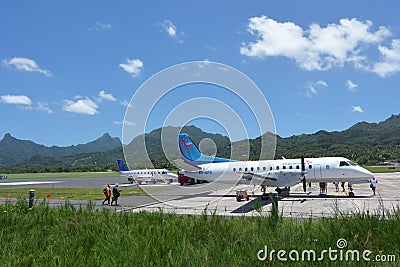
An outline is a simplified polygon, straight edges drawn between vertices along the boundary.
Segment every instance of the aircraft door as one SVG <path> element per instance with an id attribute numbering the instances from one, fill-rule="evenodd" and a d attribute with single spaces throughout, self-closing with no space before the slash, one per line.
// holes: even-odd
<path id="1" fill-rule="evenodd" d="M 319 164 L 315 164 L 314 167 L 314 171 L 315 179 L 320 179 L 322 178 L 322 174 L 321 165 Z"/>

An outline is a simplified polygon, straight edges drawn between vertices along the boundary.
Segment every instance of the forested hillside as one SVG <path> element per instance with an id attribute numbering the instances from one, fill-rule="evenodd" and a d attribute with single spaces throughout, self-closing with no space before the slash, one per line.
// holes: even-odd
<path id="1" fill-rule="evenodd" d="M 236 142 L 231 145 L 228 138 L 219 134 L 207 133 L 194 126 L 187 126 L 182 129 L 178 127 L 168 127 L 157 129 L 149 133 L 135 137 L 123 150 L 136 162 L 130 162 L 131 167 L 140 168 L 152 166 L 144 166 L 144 151 L 140 145 L 145 141 L 147 152 L 154 167 L 172 168 L 172 164 L 167 160 L 163 152 L 163 148 L 171 155 L 178 158 L 179 152 L 173 142 L 168 142 L 170 146 L 162 147 L 161 132 L 168 138 L 175 138 L 179 131 L 188 133 L 196 145 L 205 138 L 211 138 L 217 146 L 217 157 L 230 157 L 231 147 L 239 149 L 248 141 L 250 146 L 250 160 L 257 160 L 260 156 L 261 138 L 269 146 L 273 145 L 275 138 L 277 144 L 275 158 L 294 158 L 303 155 L 307 157 L 336 156 L 343 156 L 362 164 L 374 165 L 386 161 L 400 161 L 400 115 L 393 115 L 386 120 L 379 123 L 360 122 L 346 130 L 339 132 L 328 132 L 322 130 L 313 134 L 305 134 L 284 138 L 268 133 L 258 138 Z M 122 145 L 119 139 L 106 134 L 94 141 L 86 144 L 66 147 L 46 147 L 27 140 L 18 140 L 7 133 L 0 142 L 0 164 L 2 173 L 27 171 L 31 172 L 52 171 L 103 171 L 109 169 L 116 169 L 116 159 L 124 158 Z M 265 159 L 265 154 L 260 157 Z"/>
<path id="2" fill-rule="evenodd" d="M 56 146 L 46 147 L 46 146 L 37 144 L 29 140 L 20 140 L 11 136 L 11 134 L 6 134 L 2 140 L 0 140 L 0 167 L 8 166 L 31 158 L 31 157 L 39 155 L 45 157 L 57 158 L 84 153 L 104 152 L 121 146 L 120 138 L 112 137 L 107 133 L 101 137 L 91 142 L 85 144 L 73 145 L 66 147 L 60 147 Z"/>
<path id="3" fill-rule="evenodd" d="M 358 123 L 346 130 L 339 132 L 332 132 L 320 131 L 314 134 L 305 134 L 288 138 L 282 138 L 278 137 L 277 144 L 278 142 L 276 157 L 297 157 L 304 155 L 309 157 L 326 156 L 342 156 L 347 157 L 361 164 L 377 164 L 380 162 L 390 160 L 400 160 L 400 115 L 393 115 L 386 120 L 379 123 L 372 123 L 362 122 Z"/>

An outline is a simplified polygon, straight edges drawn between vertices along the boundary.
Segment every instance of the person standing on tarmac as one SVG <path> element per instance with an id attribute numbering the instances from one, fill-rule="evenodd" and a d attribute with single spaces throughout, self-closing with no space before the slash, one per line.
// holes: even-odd
<path id="1" fill-rule="evenodd" d="M 115 202 L 115 206 L 118 206 L 118 203 L 117 202 L 120 195 L 120 192 L 119 185 L 117 182 L 116 184 L 113 188 L 112 190 L 113 196 L 113 198 L 111 202 L 111 204 L 112 206 L 114 201 Z"/>
<path id="2" fill-rule="evenodd" d="M 334 182 L 335 188 L 337 193 L 339 190 L 339 182 L 335 181 L 337 182 Z"/>
<path id="3" fill-rule="evenodd" d="M 372 189 L 373 193 L 374 196 L 375 194 L 377 183 L 377 181 L 374 176 L 370 181 L 370 188 Z"/>
<path id="4" fill-rule="evenodd" d="M 105 197 L 104 202 L 103 200 L 102 204 L 105 205 L 105 202 L 108 201 L 108 205 L 110 206 L 111 190 L 110 185 L 106 185 L 108 186 L 103 190 Z"/>

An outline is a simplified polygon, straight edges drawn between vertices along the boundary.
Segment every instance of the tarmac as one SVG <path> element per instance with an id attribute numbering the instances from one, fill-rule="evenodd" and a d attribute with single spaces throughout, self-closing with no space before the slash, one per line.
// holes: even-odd
<path id="1" fill-rule="evenodd" d="M 361 213 L 380 216 L 384 214 L 389 214 L 395 211 L 400 211 L 400 172 L 394 173 L 379 173 L 375 175 L 378 183 L 375 197 L 368 183 L 353 185 L 354 197 L 349 197 L 346 183 L 346 191 L 343 192 L 340 184 L 338 193 L 333 183 L 328 184 L 327 189 L 327 194 L 320 194 L 319 184 L 315 183 L 311 185 L 311 188 L 307 186 L 307 193 L 303 192 L 302 184 L 291 187 L 289 197 L 278 197 L 278 213 L 284 217 L 303 218 L 310 218 L 333 217 L 343 215 L 355 214 Z M 246 189 L 251 193 L 253 186 L 240 185 L 226 192 L 220 191 L 207 194 L 190 196 L 179 197 L 164 202 L 155 200 L 151 203 L 129 205 L 130 200 L 134 202 L 139 200 L 141 196 L 121 198 L 121 208 L 117 211 L 126 212 L 139 212 L 143 211 L 156 212 L 160 211 L 177 214 L 236 216 L 267 216 L 271 213 L 272 205 L 272 199 L 262 200 L 259 196 L 251 197 L 249 201 L 244 201 L 238 202 L 235 195 L 237 190 L 242 189 Z M 259 190 L 254 193 L 261 195 Z"/>
<path id="2" fill-rule="evenodd" d="M 199 191 L 200 193 L 190 193 L 192 189 L 199 188 L 203 185 L 183 186 L 175 184 L 158 184 L 154 185 L 144 185 L 140 187 L 150 194 L 124 196 L 123 191 L 118 202 L 120 206 L 103 206 L 101 200 L 93 202 L 95 209 L 109 209 L 116 212 L 139 212 L 143 211 L 154 212 L 162 211 L 166 213 L 181 214 L 235 216 L 267 216 L 271 214 L 272 204 L 272 199 L 262 200 L 260 197 L 261 193 L 259 188 L 248 185 L 240 185 L 230 189 L 217 189 L 209 191 Z M 284 217 L 301 218 L 313 218 L 332 217 L 356 213 L 362 213 L 380 216 L 400 211 L 400 172 L 375 174 L 378 183 L 375 197 L 367 183 L 353 185 L 355 197 L 349 197 L 347 189 L 344 193 L 340 186 L 337 193 L 333 183 L 329 183 L 327 187 L 327 194 L 320 194 L 319 184 L 313 183 L 304 193 L 301 183 L 290 188 L 290 195 L 286 197 L 278 197 L 278 213 Z M 126 182 L 126 178 L 120 177 L 105 178 L 53 179 L 40 179 L 42 186 L 71 187 L 89 187 L 102 189 L 105 184 L 111 184 L 118 182 L 122 188 L 132 186 Z M 251 199 L 238 202 L 236 198 L 236 190 L 248 190 Z M 55 206 L 65 205 L 65 200 L 57 200 L 51 199 L 48 204 Z M 72 205 L 85 207 L 88 201 L 69 201 Z M 0 203 L 8 201 L 13 202 L 17 200 L 0 198 Z M 27 182 L 19 180 L 22 186 Z M 255 188 L 255 197 L 251 194 Z"/>

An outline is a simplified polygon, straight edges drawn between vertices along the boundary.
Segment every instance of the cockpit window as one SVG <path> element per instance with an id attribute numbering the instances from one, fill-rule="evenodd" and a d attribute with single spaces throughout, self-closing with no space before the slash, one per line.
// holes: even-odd
<path id="1" fill-rule="evenodd" d="M 339 167 L 348 166 L 357 166 L 357 164 L 353 163 L 355 162 L 349 161 L 340 161 Z"/>

